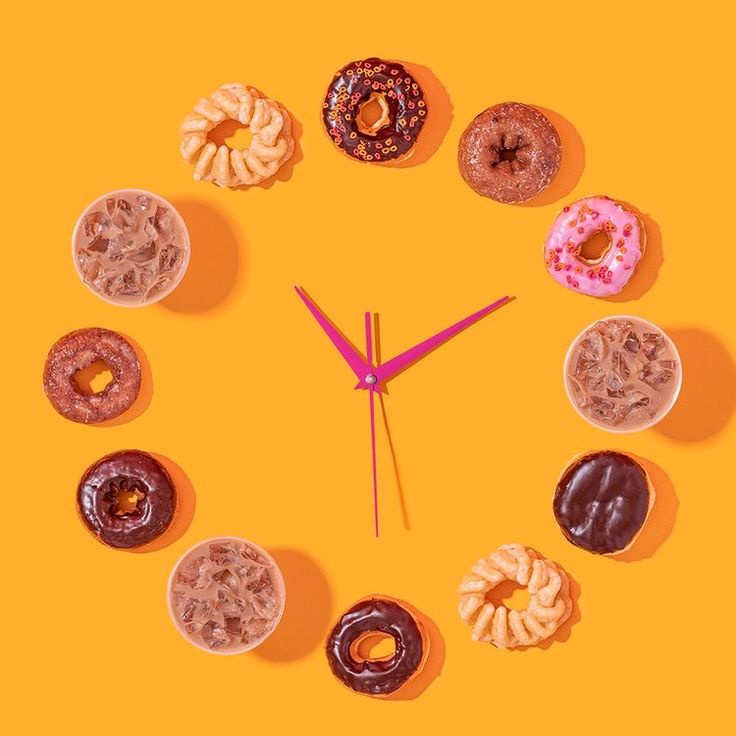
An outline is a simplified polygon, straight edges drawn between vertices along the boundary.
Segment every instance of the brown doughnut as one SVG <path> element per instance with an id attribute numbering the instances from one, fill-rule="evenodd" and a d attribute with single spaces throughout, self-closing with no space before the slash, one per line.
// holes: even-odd
<path id="1" fill-rule="evenodd" d="M 505 102 L 486 109 L 475 118 L 464 132 L 460 140 L 458 154 L 458 163 L 461 174 L 468 185 L 478 193 L 502 203 L 519 203 L 533 198 L 549 185 L 559 170 L 561 158 L 561 143 L 557 132 L 547 117 L 534 108 L 521 103 Z"/>
<path id="2" fill-rule="evenodd" d="M 171 479 L 163 465 L 146 452 L 135 450 L 123 450 L 103 457 L 86 470 L 79 484 L 77 496 L 78 509 L 83 522 L 92 534 L 105 544 L 117 548 L 129 549 L 145 545 L 160 536 L 169 526 L 174 516 L 176 505 L 176 493 Z M 119 503 L 120 495 L 127 495 L 127 505 L 133 508 L 122 508 Z"/>
<path id="3" fill-rule="evenodd" d="M 390 597 L 374 595 L 360 601 L 340 616 L 329 635 L 326 644 L 326 652 L 328 663 L 335 677 L 354 692 L 375 697 L 386 697 L 402 689 L 422 671 L 429 652 L 429 639 L 421 622 L 404 604 Z M 381 659 L 361 659 L 356 652 L 358 644 L 365 636 L 381 633 L 393 638 L 395 643 L 395 653 L 389 657 Z"/>
<path id="4" fill-rule="evenodd" d="M 71 421 L 89 424 L 96 424 L 119 416 L 132 406 L 139 394 L 141 379 L 141 369 L 135 350 L 121 334 L 102 328 L 88 328 L 71 332 L 58 340 L 52 347 L 46 359 L 43 381 L 45 393 L 57 412 Z M 110 382 L 102 391 L 88 395 L 82 392 L 76 382 L 75 375 L 95 362 L 102 360 L 107 365 L 113 377 Z"/>

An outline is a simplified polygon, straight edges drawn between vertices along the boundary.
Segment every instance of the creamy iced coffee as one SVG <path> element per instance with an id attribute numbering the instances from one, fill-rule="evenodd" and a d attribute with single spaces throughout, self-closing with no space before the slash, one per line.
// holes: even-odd
<path id="1" fill-rule="evenodd" d="M 249 650 L 261 643 L 273 632 L 283 613 L 285 602 L 285 592 L 282 574 L 274 561 L 264 550 L 245 540 L 231 537 L 206 540 L 190 550 L 175 566 L 169 582 L 169 608 L 173 621 L 182 634 L 200 648 L 217 653 L 236 653 Z"/>
<path id="2" fill-rule="evenodd" d="M 583 416 L 594 424 L 610 431 L 636 431 L 653 425 L 667 414 L 675 402 L 681 383 L 681 365 L 679 356 L 672 340 L 660 329 L 651 323 L 640 318 L 625 316 L 605 319 L 596 323 L 581 333 L 568 351 L 565 367 L 565 377 L 568 394 L 574 406 Z"/>
<path id="3" fill-rule="evenodd" d="M 103 299 L 113 303 L 128 306 L 148 304 L 159 300 L 171 292 L 181 280 L 188 264 L 190 247 L 187 229 L 181 216 L 172 205 L 158 195 L 142 190 L 119 190 L 102 196 L 87 208 L 78 222 L 73 235 L 73 253 L 76 268 L 84 283 Z"/>

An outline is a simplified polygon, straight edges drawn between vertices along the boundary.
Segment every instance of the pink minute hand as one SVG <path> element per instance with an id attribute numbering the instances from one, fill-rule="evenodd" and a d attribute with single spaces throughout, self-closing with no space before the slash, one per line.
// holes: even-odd
<path id="1" fill-rule="evenodd" d="M 353 346 L 332 324 L 301 287 L 294 286 L 295 290 L 307 307 L 356 375 L 362 381 L 372 370 L 371 366 Z"/>
<path id="2" fill-rule="evenodd" d="M 463 330 L 498 308 L 511 301 L 511 297 L 505 296 L 498 300 L 451 326 L 375 368 L 372 372 L 376 379 L 376 383 L 380 385 L 394 377 L 408 367 Z M 355 388 L 369 388 L 363 378 Z"/>

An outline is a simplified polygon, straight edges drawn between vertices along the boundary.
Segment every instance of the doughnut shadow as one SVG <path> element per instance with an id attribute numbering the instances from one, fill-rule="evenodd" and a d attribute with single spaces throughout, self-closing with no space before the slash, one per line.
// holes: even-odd
<path id="1" fill-rule="evenodd" d="M 94 424 L 90 424 L 85 426 L 98 427 L 106 427 L 119 426 L 127 423 L 135 419 L 144 413 L 150 404 L 153 396 L 153 380 L 150 365 L 145 353 L 139 344 L 127 334 L 120 333 L 131 345 L 135 351 L 140 365 L 141 375 L 141 381 L 139 393 L 131 407 L 118 417 Z"/>
<path id="2" fill-rule="evenodd" d="M 668 475 L 660 466 L 645 458 L 634 456 L 646 471 L 654 491 L 654 502 L 650 513 L 631 548 L 619 554 L 610 556 L 612 560 L 622 562 L 633 562 L 651 558 L 671 534 L 674 528 L 679 502 L 672 482 Z"/>
<path id="3" fill-rule="evenodd" d="M 400 161 L 378 163 L 377 165 L 387 168 L 409 168 L 423 164 L 439 149 L 450 127 L 453 117 L 453 108 L 449 94 L 440 81 L 428 67 L 401 60 L 397 60 L 407 68 L 423 90 L 427 104 L 428 113 L 423 127 L 410 154 Z"/>
<path id="4" fill-rule="evenodd" d="M 188 477 L 178 464 L 167 457 L 156 453 L 149 453 L 166 469 L 176 491 L 176 508 L 173 520 L 167 529 L 156 539 L 149 544 L 138 548 L 134 548 L 128 551 L 143 554 L 160 550 L 179 540 L 187 531 L 192 521 L 196 505 L 196 497 L 194 489 Z"/>
<path id="5" fill-rule="evenodd" d="M 520 202 L 517 206 L 528 207 L 537 207 L 549 205 L 569 195 L 573 190 L 581 178 L 585 165 L 585 150 L 583 142 L 575 127 L 563 116 L 546 108 L 531 104 L 536 109 L 548 118 L 558 133 L 561 142 L 562 152 L 560 168 L 550 185 L 536 196 L 525 202 Z"/>
<path id="6" fill-rule="evenodd" d="M 644 252 L 634 274 L 624 288 L 617 294 L 603 298 L 604 302 L 621 303 L 639 299 L 652 288 L 658 276 L 659 271 L 664 261 L 662 246 L 662 240 L 660 227 L 650 215 L 643 213 L 627 202 L 619 200 L 625 207 L 637 215 L 643 224 L 646 234 L 646 242 Z"/>
<path id="7" fill-rule="evenodd" d="M 398 691 L 382 699 L 390 701 L 402 701 L 413 700 L 420 696 L 441 673 L 445 658 L 445 644 L 439 628 L 432 619 L 415 607 L 402 600 L 401 604 L 417 619 L 424 628 L 429 644 L 429 653 L 422 669 L 414 678 Z"/>
<path id="8" fill-rule="evenodd" d="M 264 643 L 254 650 L 253 654 L 273 662 L 289 662 L 304 658 L 318 646 L 324 647 L 326 637 L 332 615 L 332 593 L 324 571 L 313 558 L 300 550 L 291 548 L 268 549 L 283 573 L 286 589 L 286 606 L 283 618 L 274 632 Z"/>

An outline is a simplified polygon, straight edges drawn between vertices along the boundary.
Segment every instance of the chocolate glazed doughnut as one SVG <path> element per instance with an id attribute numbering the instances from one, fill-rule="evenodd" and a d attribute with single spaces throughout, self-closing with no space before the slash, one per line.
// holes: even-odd
<path id="1" fill-rule="evenodd" d="M 577 459 L 568 466 L 556 486 L 553 505 L 555 517 L 566 538 L 574 545 L 596 554 L 615 554 L 626 550 L 632 545 L 646 520 L 654 500 L 654 494 L 646 471 L 631 456 L 615 451 L 601 451 L 585 455 Z"/>
<path id="2" fill-rule="evenodd" d="M 538 110 L 522 103 L 506 102 L 489 108 L 477 116 L 464 132 L 459 143 L 458 158 L 459 169 L 466 183 L 478 193 L 502 203 L 517 203 L 529 200 L 545 189 L 557 174 L 561 160 L 561 143 L 557 132 L 549 120 Z"/>
<path id="3" fill-rule="evenodd" d="M 78 509 L 85 526 L 102 542 L 112 547 L 127 549 L 142 546 L 154 540 L 168 528 L 174 516 L 176 505 L 176 492 L 170 477 L 162 464 L 149 454 L 138 450 L 126 450 L 110 454 L 100 459 L 86 471 L 79 483 L 77 498 Z"/>
<path id="4" fill-rule="evenodd" d="M 359 602 L 342 615 L 331 631 L 326 644 L 327 659 L 333 674 L 352 691 L 371 696 L 387 696 L 399 690 L 420 672 L 428 653 L 428 642 L 422 626 L 412 614 L 395 600 L 384 597 L 373 596 Z M 362 639 L 373 633 L 382 633 L 394 638 L 396 652 L 388 658 L 373 660 L 361 660 L 356 653 L 357 646 Z"/>
<path id="5" fill-rule="evenodd" d="M 89 424 L 99 423 L 119 416 L 132 406 L 140 392 L 141 370 L 137 355 L 130 343 L 121 334 L 102 328 L 88 328 L 72 332 L 59 339 L 52 347 L 46 359 L 43 381 L 46 395 L 58 413 L 72 421 Z M 77 373 L 99 360 L 104 361 L 114 377 L 102 391 L 88 395 L 82 392 L 75 379 Z"/>
<path id="6" fill-rule="evenodd" d="M 364 162 L 380 162 L 396 160 L 409 155 L 424 124 L 427 114 L 427 107 L 421 87 L 402 64 L 374 58 L 351 62 L 336 73 L 327 91 L 323 106 L 323 118 L 326 131 L 337 147 L 350 156 Z M 373 122 L 364 121 L 364 107 L 374 101 L 380 109 L 380 116 Z"/>

